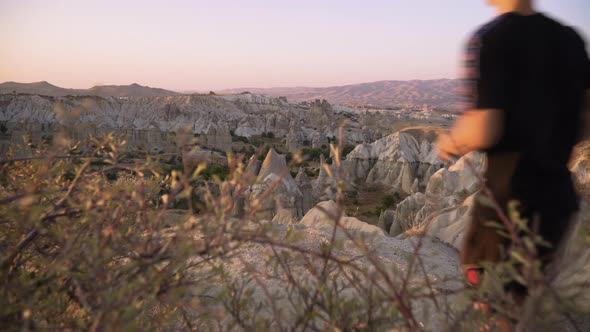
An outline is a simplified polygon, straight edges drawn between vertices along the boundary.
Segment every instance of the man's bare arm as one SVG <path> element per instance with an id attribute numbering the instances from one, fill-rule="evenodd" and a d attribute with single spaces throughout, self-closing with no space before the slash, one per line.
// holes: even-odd
<path id="1" fill-rule="evenodd" d="M 481 110 L 475 110 L 466 112 L 458 118 L 456 122 L 448 134 L 444 134 L 440 136 L 437 143 L 439 151 L 439 157 L 445 161 L 449 160 L 451 156 L 460 156 L 469 152 L 482 149 L 489 148 L 499 141 L 503 133 L 503 111 L 496 109 L 485 109 Z"/>

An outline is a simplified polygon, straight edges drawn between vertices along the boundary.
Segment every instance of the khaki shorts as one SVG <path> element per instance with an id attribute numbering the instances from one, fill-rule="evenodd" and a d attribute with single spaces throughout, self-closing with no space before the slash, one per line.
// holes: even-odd
<path id="1" fill-rule="evenodd" d="M 480 267 L 482 262 L 500 262 L 507 259 L 507 252 L 511 244 L 510 239 L 498 233 L 498 228 L 489 226 L 489 222 L 503 224 L 495 208 L 484 201 L 491 201 L 482 190 L 477 195 L 471 218 L 460 254 L 462 266 L 465 270 Z M 519 155 L 515 153 L 507 153 L 488 156 L 488 170 L 485 175 L 486 179 L 486 185 L 493 194 L 493 199 L 502 209 L 507 216 L 507 206 L 512 199 L 511 186 L 511 179 L 519 160 Z M 540 224 L 544 222 L 552 223 L 551 231 L 546 234 L 539 232 L 543 239 L 550 243 L 551 247 L 538 247 L 539 258 L 546 264 L 550 263 L 555 256 L 564 238 L 570 234 L 574 224 L 574 218 L 577 214 L 569 214 L 559 217 L 546 218 L 552 220 L 545 220 L 537 215 L 527 217 Z M 539 227 L 543 229 L 547 227 Z"/>

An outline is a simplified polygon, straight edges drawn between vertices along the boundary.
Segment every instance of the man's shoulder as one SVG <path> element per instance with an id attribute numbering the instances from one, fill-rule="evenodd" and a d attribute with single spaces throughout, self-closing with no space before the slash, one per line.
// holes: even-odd
<path id="1" fill-rule="evenodd" d="M 577 52 L 581 52 L 585 54 L 585 41 L 581 34 L 575 28 L 549 16 L 541 15 L 543 18 L 544 28 L 541 32 L 547 40 L 551 36 L 555 37 L 555 40 L 560 40 L 560 47 L 566 47 Z"/>
<path id="2" fill-rule="evenodd" d="M 503 45 L 506 38 L 509 38 L 512 27 L 514 23 L 510 15 L 500 15 L 480 26 L 470 35 L 467 44 L 467 48 L 468 52 L 481 49 L 484 44 L 489 46 L 494 45 Z"/>
<path id="3" fill-rule="evenodd" d="M 524 35 L 532 33 L 543 34 L 547 37 L 552 35 L 562 39 L 574 40 L 584 42 L 579 33 L 573 28 L 564 24 L 553 18 L 540 13 L 528 18 L 514 14 L 509 13 L 498 16 L 477 28 L 470 38 L 468 44 L 471 46 L 477 45 L 481 46 L 483 44 L 509 47 L 510 41 L 514 41 L 519 36 L 524 38 L 531 37 Z M 533 28 L 523 29 L 525 25 L 533 25 Z"/>
<path id="4" fill-rule="evenodd" d="M 497 36 L 501 36 L 504 32 L 510 28 L 512 22 L 512 16 L 508 15 L 500 15 L 480 26 L 473 32 L 471 36 L 470 41 L 479 41 L 486 40 Z"/>
<path id="5" fill-rule="evenodd" d="M 548 29 L 555 31 L 555 33 L 560 35 L 561 37 L 577 43 L 584 43 L 584 40 L 580 33 L 573 27 L 560 21 L 559 20 L 543 14 L 542 16 L 546 25 Z"/>
<path id="6" fill-rule="evenodd" d="M 568 26 L 563 26 L 564 35 L 572 45 L 579 48 L 583 50 L 585 50 L 585 44 L 586 44 L 584 39 L 581 35 L 574 27 Z"/>

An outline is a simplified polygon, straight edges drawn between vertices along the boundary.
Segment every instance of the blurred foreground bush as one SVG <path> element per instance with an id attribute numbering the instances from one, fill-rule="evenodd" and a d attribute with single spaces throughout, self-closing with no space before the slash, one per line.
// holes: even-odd
<path id="1" fill-rule="evenodd" d="M 479 326 L 477 322 L 487 322 L 487 317 L 470 309 L 468 298 L 473 294 L 464 288 L 460 279 L 455 280 L 455 288 L 442 288 L 424 267 L 421 258 L 422 238 L 415 240 L 414 254 L 407 257 L 407 268 L 400 269 L 382 260 L 373 247 L 373 239 L 349 232 L 338 223 L 343 214 L 342 190 L 337 191 L 337 211 L 325 211 L 336 226 L 317 242 L 302 241 L 305 235 L 297 225 L 279 225 L 257 219 L 263 201 L 272 197 L 273 186 L 256 198 L 248 197 L 249 189 L 256 179 L 254 174 L 248 174 L 243 156 L 228 155 L 225 166 L 210 167 L 189 136 L 181 146 L 180 158 L 162 155 L 141 160 L 127 158 L 124 140 L 109 135 L 74 144 L 63 137 L 54 139 L 51 146 L 45 144 L 12 149 L 0 162 L 0 330 L 120 331 L 125 330 L 378 330 L 386 328 L 421 330 L 426 328 L 423 319 L 432 310 L 443 316 L 446 328 Z M 334 168 L 340 170 L 342 146 L 332 146 Z M 494 307 L 501 308 L 505 297 L 492 297 L 488 291 L 485 297 L 494 301 Z M 339 171 L 332 175 L 341 189 L 345 180 Z M 344 254 L 351 246 L 356 254 L 351 258 Z M 292 163 L 301 162 L 301 158 L 294 155 Z M 184 210 L 173 210 L 181 202 Z M 488 289 L 498 289 L 498 282 Z"/>
<path id="2" fill-rule="evenodd" d="M 124 141 L 106 135 L 81 145 L 71 145 L 65 138 L 53 146 L 14 148 L 2 160 L 0 166 L 0 291 L 0 327 L 4 330 L 36 329 L 83 330 L 113 330 L 170 328 L 175 330 L 187 315 L 183 308 L 198 306 L 199 296 L 189 296 L 188 288 L 195 286 L 208 287 L 207 281 L 217 274 L 201 267 L 208 260 L 231 253 L 231 234 L 222 222 L 203 223 L 189 212 L 194 208 L 191 197 L 193 185 L 201 180 L 201 173 L 206 171 L 207 180 L 218 175 L 218 169 L 209 170 L 201 160 L 190 160 L 183 154 L 184 167 L 162 175 L 163 165 L 149 157 L 142 163 L 125 163 Z M 213 207 L 213 198 L 204 196 L 203 201 L 209 200 L 211 220 L 224 220 L 222 207 Z M 172 213 L 166 209 L 177 200 L 189 201 L 189 211 Z"/>

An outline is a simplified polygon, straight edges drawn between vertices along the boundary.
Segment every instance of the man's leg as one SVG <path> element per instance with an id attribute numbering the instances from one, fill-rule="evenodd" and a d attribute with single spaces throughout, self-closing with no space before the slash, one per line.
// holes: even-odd
<path id="1" fill-rule="evenodd" d="M 477 194 L 471 218 L 461 251 L 461 263 L 470 283 L 481 278 L 481 262 L 499 262 L 502 258 L 502 249 L 508 243 L 507 239 L 500 235 L 497 228 L 491 227 L 487 224 L 491 222 L 503 224 L 495 207 L 484 204 L 482 200 L 492 201 L 506 213 L 506 208 L 511 196 L 511 180 L 520 159 L 520 153 L 505 152 L 488 154 L 488 166 L 484 175 L 486 180 L 485 186 L 494 197 L 487 197 L 483 190 Z"/>
<path id="2" fill-rule="evenodd" d="M 489 225 L 489 223 L 503 224 L 495 206 L 489 206 L 491 200 L 506 213 L 506 207 L 511 195 L 511 179 L 520 158 L 518 153 L 488 154 L 488 167 L 485 175 L 487 191 L 492 192 L 493 197 L 489 197 L 482 191 L 476 195 L 471 217 L 464 239 L 460 254 L 462 267 L 466 277 L 468 288 L 476 288 L 481 284 L 483 276 L 482 262 L 489 262 L 494 263 L 502 261 L 505 257 L 501 256 L 506 250 L 510 241 L 499 233 L 497 228 Z M 512 324 L 507 320 L 500 320 L 494 319 L 488 323 L 481 326 L 486 330 L 494 326 L 501 331 L 511 331 Z M 486 300 L 473 298 L 473 308 L 477 311 L 484 313 L 489 313 L 489 306 Z M 483 200 L 488 202 L 484 204 Z"/>
<path id="3" fill-rule="evenodd" d="M 469 224 L 460 253 L 461 264 L 467 280 L 468 287 L 475 288 L 480 285 L 483 275 L 482 262 L 497 262 L 501 261 L 502 248 L 507 240 L 498 233 L 498 228 L 491 227 L 486 223 L 499 221 L 495 209 L 484 205 L 478 200 L 485 195 L 481 193 L 476 197 L 470 223 Z"/>

